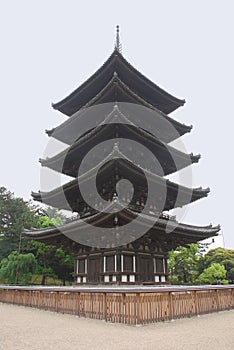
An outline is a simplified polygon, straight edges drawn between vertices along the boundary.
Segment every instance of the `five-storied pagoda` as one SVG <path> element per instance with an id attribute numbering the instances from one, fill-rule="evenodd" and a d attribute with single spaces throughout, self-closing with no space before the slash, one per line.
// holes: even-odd
<path id="1" fill-rule="evenodd" d="M 104 64 L 86 81 L 67 97 L 52 106 L 57 110 L 68 116 L 67 120 L 57 127 L 47 132 L 49 136 L 68 145 L 65 150 L 49 158 L 39 160 L 42 166 L 72 177 L 71 181 L 48 192 L 31 193 L 34 199 L 60 209 L 69 209 L 78 216 L 59 227 L 43 229 L 34 229 L 24 232 L 28 238 L 62 247 L 74 256 L 75 266 L 74 276 L 76 284 L 95 283 L 99 284 L 118 283 L 165 283 L 167 279 L 167 252 L 179 246 L 197 242 L 217 234 L 221 227 L 208 226 L 202 227 L 179 223 L 174 216 L 169 215 L 167 211 L 184 206 L 208 195 L 209 189 L 191 188 L 175 183 L 164 177 L 199 161 L 200 155 L 187 154 L 169 145 L 170 142 L 189 132 L 192 128 L 172 119 L 169 114 L 184 104 L 184 100 L 178 99 L 157 86 L 138 71 L 123 57 L 119 40 L 119 29 L 117 25 L 116 45 L 113 52 Z M 118 184 L 124 179 L 131 183 L 133 189 L 123 182 L 118 191 Z M 96 190 L 92 187 L 95 182 Z"/>

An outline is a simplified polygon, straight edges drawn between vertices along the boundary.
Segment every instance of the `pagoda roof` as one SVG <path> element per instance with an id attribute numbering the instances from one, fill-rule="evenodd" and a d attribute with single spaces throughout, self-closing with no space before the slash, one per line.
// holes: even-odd
<path id="1" fill-rule="evenodd" d="M 157 198 L 157 202 L 160 210 L 169 210 L 177 207 L 181 207 L 195 201 L 207 196 L 209 192 L 209 188 L 205 189 L 199 188 L 191 189 L 187 187 L 179 185 L 167 179 L 161 177 L 145 169 L 140 168 L 135 165 L 119 150 L 118 146 L 115 146 L 112 152 L 94 167 L 68 183 L 53 190 L 48 192 L 32 192 L 33 199 L 58 208 L 80 212 L 84 202 L 79 186 L 82 184 L 88 193 L 90 186 L 90 181 L 96 181 L 99 192 L 105 187 L 105 200 L 110 200 L 115 193 L 116 185 L 120 178 L 128 179 L 134 185 L 134 189 L 140 198 L 147 199 L 148 188 L 154 187 Z M 150 201 L 150 205 L 156 205 L 154 196 Z M 166 198 L 164 198 L 164 188 L 166 191 Z M 98 176 L 102 180 L 98 182 Z"/>
<path id="2" fill-rule="evenodd" d="M 171 146 L 166 144 L 148 132 L 136 126 L 127 118 L 121 113 L 116 116 L 113 114 L 109 115 L 103 123 L 90 130 L 73 143 L 72 145 L 56 155 L 52 157 L 44 159 L 40 159 L 41 164 L 56 171 L 61 172 L 72 177 L 76 177 L 78 172 L 79 167 L 85 155 L 96 146 L 100 145 L 104 141 L 116 139 L 116 133 L 118 133 L 118 138 L 138 142 L 142 145 L 146 146 L 148 150 L 152 152 L 153 156 L 149 159 L 143 155 L 141 159 L 146 169 L 151 167 L 156 158 L 159 163 L 158 165 L 157 174 L 164 176 L 175 172 L 199 161 L 200 155 L 187 154 L 178 150 Z M 102 154 L 96 156 L 96 161 L 97 163 L 113 150 L 109 149 L 114 146 L 109 142 L 109 148 L 107 146 L 106 150 L 102 150 Z M 125 153 L 127 146 L 125 142 L 123 153 Z M 114 116 L 115 119 L 110 119 Z"/>
<path id="3" fill-rule="evenodd" d="M 75 134 L 77 138 L 82 135 L 82 127 L 80 119 L 84 117 L 85 113 L 91 116 L 92 112 L 91 106 L 99 104 L 108 104 L 110 101 L 114 103 L 120 102 L 123 107 L 131 103 L 138 104 L 145 107 L 138 111 L 134 108 L 134 117 L 137 112 L 142 114 L 141 119 L 145 119 L 145 114 L 151 114 L 151 125 L 157 123 L 158 138 L 165 142 L 170 142 L 183 135 L 191 131 L 192 127 L 181 123 L 171 118 L 166 114 L 160 111 L 131 90 L 115 73 L 111 79 L 103 89 L 92 99 L 86 104 L 82 110 L 74 114 L 66 121 L 57 127 L 46 131 L 48 135 L 53 137 L 63 142 L 70 144 L 75 140 L 71 137 Z M 100 117 L 103 117 L 95 112 L 96 125 L 103 121 Z M 152 117 L 159 120 L 154 121 L 153 122 Z M 97 110 L 101 111 L 100 105 Z M 128 106 L 128 113 L 131 106 Z M 92 118 L 92 122 L 94 123 L 94 118 Z M 141 122 L 144 123 L 144 120 Z"/>
<path id="4" fill-rule="evenodd" d="M 24 235 L 31 239 L 53 243 L 55 243 L 58 238 L 63 238 L 77 242 L 77 235 L 87 242 L 86 245 L 99 242 L 101 246 L 102 237 L 92 237 L 96 234 L 94 229 L 91 234 L 88 226 L 103 228 L 105 232 L 106 227 L 114 227 L 117 217 L 120 226 L 116 227 L 116 233 L 118 229 L 123 235 L 125 225 L 137 218 L 137 224 L 147 229 L 147 227 L 152 237 L 156 237 L 166 242 L 169 241 L 175 241 L 177 246 L 182 244 L 195 243 L 204 239 L 217 235 L 220 230 L 220 226 L 214 226 L 210 225 L 206 226 L 196 226 L 180 223 L 173 219 L 167 219 L 162 216 L 158 217 L 135 212 L 119 203 L 112 202 L 109 206 L 111 213 L 99 212 L 81 219 L 79 218 L 57 227 L 53 227 L 42 229 L 36 229 L 24 230 Z M 98 230 L 98 235 L 101 233 Z M 121 231 L 121 227 L 124 229 Z"/>
<path id="5" fill-rule="evenodd" d="M 127 61 L 116 48 L 103 65 L 88 79 L 84 83 L 68 96 L 59 102 L 53 104 L 53 108 L 69 116 L 71 116 L 83 107 L 101 91 L 106 86 L 113 76 L 115 72 L 123 82 L 133 91 L 146 101 L 161 111 L 167 114 L 184 105 L 185 101 L 177 98 L 168 93 L 156 85 L 137 70 Z"/>

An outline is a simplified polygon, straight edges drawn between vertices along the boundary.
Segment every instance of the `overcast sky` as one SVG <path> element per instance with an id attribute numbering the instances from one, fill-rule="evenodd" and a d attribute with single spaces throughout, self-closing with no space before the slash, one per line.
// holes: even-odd
<path id="1" fill-rule="evenodd" d="M 170 115 L 174 118 L 194 127 L 191 133 L 182 137 L 188 151 L 202 154 L 201 161 L 193 166 L 193 186 L 211 187 L 210 196 L 190 205 L 183 222 L 199 225 L 221 224 L 226 247 L 234 249 L 233 216 L 233 123 L 234 39 L 234 6 L 233 1 L 181 1 L 102 1 L 52 1 L 1 1 L 0 9 L 1 57 L 0 71 L 1 101 L 1 132 L 0 143 L 1 161 L 0 184 L 28 201 L 31 191 L 40 189 L 40 170 L 38 158 L 42 156 L 48 140 L 44 130 L 49 129 L 61 123 L 67 118 L 51 108 L 51 102 L 57 102 L 77 87 L 93 73 L 106 60 L 113 50 L 116 24 L 120 25 L 122 47 L 125 58 L 144 74 L 161 87 L 177 97 L 186 99 L 186 105 Z"/>

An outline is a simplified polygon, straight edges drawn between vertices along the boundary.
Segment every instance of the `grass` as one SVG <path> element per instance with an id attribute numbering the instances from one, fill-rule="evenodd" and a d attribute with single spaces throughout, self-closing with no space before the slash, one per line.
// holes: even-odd
<path id="1" fill-rule="evenodd" d="M 60 280 L 55 278 L 47 277 L 46 280 L 46 285 L 49 286 L 63 286 L 63 282 Z M 29 281 L 29 285 L 41 285 L 42 275 L 33 275 L 33 276 L 30 282 Z M 66 281 L 66 286 L 70 286 L 73 284 L 70 282 Z M 4 285 L 5 284 L 4 281 L 0 280 L 0 284 Z"/>
<path id="2" fill-rule="evenodd" d="M 49 277 L 47 277 L 46 280 L 46 285 L 49 286 L 62 286 L 63 284 L 64 283 L 60 280 L 55 278 Z M 31 280 L 31 284 L 36 285 L 41 285 L 42 275 L 33 275 L 32 279 Z M 69 286 L 73 283 L 66 281 L 66 286 Z"/>

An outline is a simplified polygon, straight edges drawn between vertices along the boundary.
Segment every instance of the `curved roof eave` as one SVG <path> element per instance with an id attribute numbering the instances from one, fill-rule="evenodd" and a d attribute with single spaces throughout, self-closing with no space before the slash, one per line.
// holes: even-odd
<path id="1" fill-rule="evenodd" d="M 69 107 L 69 103 L 70 104 L 74 103 L 74 100 L 81 99 L 82 95 L 84 96 L 90 88 L 91 84 L 94 88 L 94 84 L 98 82 L 98 79 L 102 80 L 102 76 L 108 75 L 104 73 L 109 69 L 112 74 L 114 73 L 116 64 L 119 64 L 121 70 L 121 65 L 125 69 L 144 85 L 144 90 L 148 89 L 150 92 L 150 94 L 154 94 L 165 100 L 164 103 L 167 101 L 166 113 L 169 113 L 178 108 L 179 107 L 184 105 L 185 101 L 177 98 L 167 92 L 155 84 L 142 74 L 136 69 L 123 57 L 121 53 L 115 50 L 113 52 L 101 67 L 89 78 L 80 86 L 74 91 L 66 97 L 60 101 L 52 104 L 53 108 L 58 110 L 63 113 L 70 116 L 82 107 L 82 103 L 78 107 Z M 89 101 L 87 100 L 83 105 Z M 160 109 L 164 112 L 166 110 Z M 111 71 L 112 65 L 113 69 Z M 90 96 L 88 99 L 92 98 Z M 95 94 L 96 96 L 97 90 Z"/>
<path id="2" fill-rule="evenodd" d="M 142 172 L 135 166 L 131 166 L 132 164 L 130 160 L 122 153 L 118 149 L 114 149 L 111 153 L 98 164 L 93 168 L 81 175 L 77 178 L 68 182 L 64 185 L 56 188 L 48 192 L 32 193 L 34 200 L 47 202 L 47 204 L 51 204 L 51 200 L 57 196 L 60 196 L 62 192 L 64 194 L 69 191 L 74 191 L 78 184 L 84 183 L 95 177 L 99 168 L 100 170 L 100 174 L 105 172 L 109 173 L 110 169 L 113 165 L 113 161 L 119 163 L 119 167 L 124 169 L 128 171 L 132 171 L 136 177 L 142 178 L 143 176 Z M 167 179 L 165 179 L 145 169 L 143 169 L 144 175 L 154 183 L 161 184 L 163 181 L 169 190 L 176 191 L 179 189 L 180 193 L 183 193 L 187 196 L 191 197 L 187 204 L 208 196 L 210 190 L 209 188 L 205 189 L 201 188 L 202 187 L 192 189 L 175 183 Z M 180 206 L 178 202 L 178 206 Z"/>
<path id="3" fill-rule="evenodd" d="M 79 117 L 80 112 L 84 113 L 85 109 L 89 112 L 89 108 L 98 103 L 99 99 L 110 89 L 113 84 L 117 84 L 124 92 L 130 96 L 141 105 L 152 110 L 152 114 L 154 112 L 160 115 L 160 117 L 165 118 L 178 132 L 168 138 L 167 142 L 170 142 L 182 135 L 191 131 L 192 127 L 181 123 L 175 120 L 152 105 L 146 101 L 133 91 L 115 74 L 114 74 L 111 79 L 99 93 L 92 99 L 79 111 L 73 114 L 70 118 L 51 130 L 47 130 L 46 132 L 48 135 L 58 139 L 61 141 L 69 144 L 66 137 L 62 135 L 66 132 L 66 128 L 73 127 Z M 116 103 L 120 102 L 121 105 L 121 101 L 117 101 Z"/>
<path id="4" fill-rule="evenodd" d="M 166 227 L 169 229 L 174 229 L 170 232 L 181 235 L 198 235 L 199 240 L 203 239 L 203 236 L 212 236 L 217 235 L 220 230 L 220 225 L 216 226 L 208 225 L 210 226 L 196 226 L 180 223 L 176 221 L 168 219 L 158 218 L 155 222 L 155 218 L 147 215 L 141 215 L 142 219 L 142 225 L 148 225 L 152 228 L 152 219 L 154 223 L 154 229 L 158 229 L 163 231 Z M 60 235 L 65 235 L 61 232 L 66 232 L 66 230 L 75 230 L 80 229 L 88 223 L 96 224 L 100 225 L 109 220 L 112 216 L 116 216 L 116 212 L 112 213 L 104 213 L 100 212 L 87 217 L 82 219 L 78 219 L 67 223 L 57 227 L 48 228 L 42 229 L 38 229 L 24 230 L 23 233 L 27 236 L 31 238 L 42 238 L 47 236 L 49 238 Z M 136 217 L 136 213 L 132 211 L 128 208 L 124 208 L 120 203 L 110 203 L 109 208 L 117 209 L 116 208 L 120 210 L 117 215 L 125 219 L 130 220 L 134 219 Z M 165 233 L 166 236 L 170 236 L 171 233 Z"/>
<path id="5" fill-rule="evenodd" d="M 157 143 L 157 147 L 161 147 L 163 150 L 167 149 L 169 154 L 171 155 L 173 159 L 178 159 L 182 160 L 181 164 L 182 168 L 179 168 L 179 163 L 177 164 L 178 170 L 179 170 L 193 163 L 197 163 L 200 159 L 200 155 L 187 154 L 173 147 L 158 139 L 141 128 L 133 129 L 128 126 L 132 125 L 135 126 L 124 116 L 128 123 L 123 123 L 124 127 L 128 128 L 130 132 L 139 137 L 147 140 L 153 147 Z M 71 145 L 64 150 L 52 157 L 44 159 L 39 160 L 42 165 L 56 170 L 56 164 L 58 161 L 59 165 L 62 160 L 63 162 L 69 153 L 69 157 L 70 156 L 79 150 L 80 147 L 84 147 L 95 134 L 96 137 L 99 133 L 100 136 L 106 128 L 110 127 L 111 124 L 103 124 L 97 126 L 84 135 Z M 167 176 L 170 172 L 166 174 Z M 55 167 L 52 165 L 55 164 Z"/>

